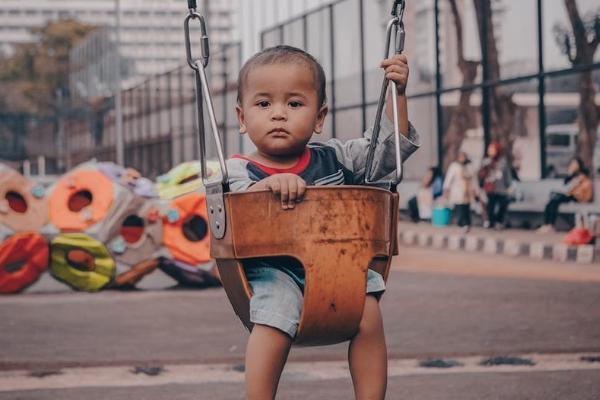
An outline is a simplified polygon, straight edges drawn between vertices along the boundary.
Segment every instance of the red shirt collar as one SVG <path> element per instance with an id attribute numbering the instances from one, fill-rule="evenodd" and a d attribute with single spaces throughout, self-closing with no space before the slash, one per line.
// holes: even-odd
<path id="1" fill-rule="evenodd" d="M 269 175 L 272 175 L 282 173 L 292 173 L 298 175 L 302 173 L 308 167 L 311 157 L 311 153 L 309 147 L 306 148 L 295 165 L 289 168 L 282 169 L 278 168 L 273 168 L 260 163 L 242 155 L 238 154 L 232 156 L 231 158 L 238 158 L 246 160 L 256 166 Z"/>

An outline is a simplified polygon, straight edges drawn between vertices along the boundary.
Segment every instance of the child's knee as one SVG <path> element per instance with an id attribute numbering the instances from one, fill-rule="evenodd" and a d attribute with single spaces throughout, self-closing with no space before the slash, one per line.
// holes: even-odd
<path id="1" fill-rule="evenodd" d="M 367 295 L 365 300 L 365 304 L 361 321 L 359 325 L 359 330 L 358 334 L 362 335 L 378 335 L 383 334 L 383 326 L 381 314 L 378 300 L 372 295 Z"/>
<path id="2" fill-rule="evenodd" d="M 275 327 L 267 325 L 261 324 L 255 324 L 250 335 L 262 341 L 266 341 L 270 342 L 274 346 L 290 346 L 293 340 L 287 333 Z"/>

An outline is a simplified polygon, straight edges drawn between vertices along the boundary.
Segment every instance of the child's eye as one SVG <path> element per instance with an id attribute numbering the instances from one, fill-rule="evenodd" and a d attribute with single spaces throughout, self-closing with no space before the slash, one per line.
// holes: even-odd
<path id="1" fill-rule="evenodd" d="M 302 106 L 302 103 L 301 103 L 297 101 L 291 101 L 290 103 L 289 101 L 289 106 L 293 108 L 296 108 Z"/>
<path id="2" fill-rule="evenodd" d="M 271 104 L 267 101 L 261 101 L 256 104 L 261 108 L 266 108 Z"/>

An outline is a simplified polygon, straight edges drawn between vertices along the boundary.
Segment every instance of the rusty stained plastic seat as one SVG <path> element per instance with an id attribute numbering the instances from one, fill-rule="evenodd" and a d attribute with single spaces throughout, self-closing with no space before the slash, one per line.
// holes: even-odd
<path id="1" fill-rule="evenodd" d="M 396 253 L 396 239 L 398 204 L 398 194 L 377 188 L 353 186 L 309 187 L 303 201 L 292 210 L 283 210 L 280 202 L 268 191 L 240 193 L 229 193 L 225 195 L 225 211 L 228 216 L 226 232 L 224 239 L 211 238 L 211 255 L 216 259 L 224 288 L 236 313 L 248 329 L 252 329 L 249 313 L 249 302 L 252 294 L 242 266 L 244 259 L 275 256 L 290 256 L 300 261 L 305 270 L 304 305 L 295 342 L 296 345 L 323 345 L 341 342 L 349 339 L 356 334 L 362 315 L 366 294 L 367 267 L 374 269 L 387 279 L 392 255 Z"/>

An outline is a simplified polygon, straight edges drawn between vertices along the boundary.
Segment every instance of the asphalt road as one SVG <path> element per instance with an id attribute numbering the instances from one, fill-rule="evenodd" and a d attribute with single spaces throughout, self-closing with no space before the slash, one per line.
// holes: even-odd
<path id="1" fill-rule="evenodd" d="M 388 399 L 600 399 L 600 362 L 582 362 L 580 357 L 600 355 L 600 266 L 574 266 L 462 253 L 458 254 L 419 249 L 403 249 L 402 261 L 392 272 L 382 304 L 391 366 Z M 233 313 L 222 290 L 191 291 L 167 289 L 171 284 L 158 275 L 144 285 L 155 289 L 131 292 L 73 293 L 50 282 L 43 282 L 27 294 L 0 298 L 0 399 L 243 399 L 242 363 L 247 334 Z M 352 399 L 351 382 L 341 366 L 335 374 L 333 366 L 344 365 L 346 357 L 346 344 L 327 347 L 293 349 L 281 386 L 279 399 Z M 536 361 L 537 366 L 483 367 L 477 363 L 487 357 L 513 355 Z M 446 369 L 418 367 L 419 361 L 431 358 L 456 359 L 470 365 Z M 131 371 L 137 366 L 163 367 L 165 372 L 155 377 L 134 375 Z"/>

